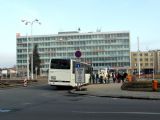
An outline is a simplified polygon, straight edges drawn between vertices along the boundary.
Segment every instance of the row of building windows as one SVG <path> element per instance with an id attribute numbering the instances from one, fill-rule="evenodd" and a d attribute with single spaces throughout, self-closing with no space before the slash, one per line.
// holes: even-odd
<path id="1" fill-rule="evenodd" d="M 153 67 L 153 63 L 140 63 L 141 68 L 142 66 L 145 67 Z M 137 64 L 134 65 L 137 66 Z"/>
<path id="2" fill-rule="evenodd" d="M 120 37 L 120 38 L 125 37 L 129 37 L 129 34 L 127 33 L 118 33 L 114 34 L 100 34 L 86 35 L 81 34 L 83 35 L 72 35 L 64 36 L 66 35 L 62 36 L 58 36 L 44 37 L 34 37 L 33 35 L 33 38 L 29 38 L 31 37 L 27 38 L 30 40 L 34 39 L 34 41 L 44 41 L 49 40 L 47 41 L 52 40 L 68 40 L 83 39 L 97 39 L 101 38 L 106 39 L 106 38 L 108 39 L 112 38 L 116 38 L 116 39 Z M 18 39 L 19 44 L 21 42 L 24 42 L 28 39 L 24 38 L 20 38 L 22 39 Z"/>
<path id="3" fill-rule="evenodd" d="M 62 47 L 55 47 L 57 46 L 50 48 L 52 47 L 48 48 L 41 48 L 41 46 L 38 46 L 38 51 L 41 52 L 49 52 L 54 51 L 52 52 L 59 51 L 73 51 L 73 52 L 78 49 L 80 48 L 83 52 L 83 50 L 85 51 L 96 52 L 96 51 L 98 52 L 108 50 L 106 51 L 111 50 L 109 51 L 120 49 L 118 50 L 123 49 L 128 49 L 129 45 L 117 45 L 113 46 L 107 45 L 103 45 L 105 46 L 83 46 L 71 47 L 63 46 L 65 47 L 60 46 Z M 21 48 L 17 47 L 17 53 L 22 53 L 27 52 L 27 48 L 26 48 L 19 49 Z M 30 51 L 31 51 L 31 47 L 28 48 L 29 50 Z"/>
<path id="4" fill-rule="evenodd" d="M 148 62 L 153 61 L 153 58 L 148 59 L 150 58 L 143 58 L 145 59 L 140 58 L 140 61 L 150 61 Z M 134 61 L 137 61 L 137 58 L 135 58 Z"/>
<path id="5" fill-rule="evenodd" d="M 127 51 L 119 51 L 115 52 L 117 51 L 110 52 L 112 51 L 108 51 L 104 52 L 82 52 L 82 57 L 89 57 L 87 56 L 96 57 L 94 58 L 99 57 L 103 57 L 101 56 L 105 57 L 104 56 L 108 58 L 123 56 L 126 57 L 124 56 L 129 56 L 129 52 Z M 59 55 L 59 57 L 63 56 L 62 57 L 66 56 L 69 57 L 73 57 L 75 53 L 73 52 L 69 52 L 65 51 L 67 52 L 57 52 L 59 53 L 53 52 L 45 52 L 41 53 L 41 52 L 39 53 L 40 57 L 58 57 Z M 21 54 L 17 54 L 17 58 L 25 58 L 27 57 L 27 53 L 23 54 L 25 53 Z M 137 60 L 136 58 L 135 61 Z"/>
<path id="6" fill-rule="evenodd" d="M 107 66 L 114 66 L 112 67 L 117 66 L 130 66 L 130 64 L 128 63 L 121 62 L 119 63 L 93 63 L 93 66 L 97 67 L 98 66 L 102 66 L 100 67 Z"/>
<path id="7" fill-rule="evenodd" d="M 129 66 L 129 63 L 125 63 L 121 62 L 122 63 L 94 63 L 91 65 L 95 67 L 99 66 L 103 67 L 104 66 Z M 48 68 L 49 66 L 49 64 L 44 64 L 46 65 L 41 65 L 41 68 Z M 23 68 L 21 67 L 26 68 L 26 66 L 24 65 L 17 65 L 18 68 Z"/>
<path id="8" fill-rule="evenodd" d="M 79 40 L 75 41 L 76 40 L 71 41 L 70 39 L 70 41 L 66 40 L 61 40 L 57 41 L 47 42 L 40 43 L 41 46 L 45 46 L 60 45 L 86 45 L 90 44 L 88 45 L 93 44 L 116 44 L 114 43 L 118 44 L 122 43 L 123 44 L 129 44 L 129 43 L 128 39 L 116 39 L 108 40 L 104 39 L 104 40 L 99 39 L 99 40 L 97 39 L 95 40 L 87 40 L 83 41 Z M 27 40 L 26 39 L 22 38 L 18 39 L 16 40 L 18 40 L 17 45 L 24 47 L 27 46 L 27 42 L 26 42 Z M 36 42 L 36 38 L 34 38 L 35 43 Z M 25 40 L 25 42 L 22 43 L 22 41 L 23 41 Z M 29 43 L 31 43 L 30 40 Z"/>
<path id="9" fill-rule="evenodd" d="M 45 46 L 44 44 L 38 44 L 37 42 L 38 48 L 43 50 L 44 48 L 43 47 L 50 49 L 56 48 L 59 49 L 64 49 L 65 48 L 75 50 L 75 48 L 80 47 L 82 48 L 80 49 L 108 49 L 106 50 L 110 49 L 114 49 L 125 48 L 129 48 L 129 44 L 115 45 L 108 45 L 104 44 L 100 45 L 101 44 L 97 44 L 90 46 L 92 45 L 84 45 L 86 46 L 82 45 L 76 45 L 78 46 L 74 45 L 73 46 L 67 45 L 67 46 L 64 44 L 60 46 L 60 45 Z M 23 49 L 27 49 L 27 46 L 23 44 L 21 45 L 17 45 L 18 50 Z M 29 49 L 31 49 L 32 48 L 30 44 L 28 48 Z"/>
<path id="10" fill-rule="evenodd" d="M 100 67 L 109 66 L 130 66 L 130 64 L 129 63 L 125 63 L 121 62 L 122 63 L 94 63 L 91 65 L 95 67 L 102 66 Z M 41 68 L 48 68 L 50 66 L 46 64 L 47 65 L 41 65 Z"/>
<path id="11" fill-rule="evenodd" d="M 128 61 L 129 61 L 129 57 L 96 57 L 92 58 L 81 58 L 81 61 L 88 61 L 92 62 L 90 61 L 97 62 L 95 61 L 103 62 L 107 62 L 105 63 L 112 62 L 110 63 L 115 62 L 125 61 L 123 62 Z M 18 56 L 17 61 L 18 64 L 27 63 L 26 56 L 22 55 L 23 56 Z M 41 62 L 42 64 L 47 63 L 49 63 L 50 58 L 53 58 L 51 57 L 44 59 L 42 58 L 44 57 L 39 57 L 41 58 Z M 68 57 L 69 56 L 65 57 L 68 58 Z"/>
<path id="12" fill-rule="evenodd" d="M 145 56 L 148 57 L 149 56 L 153 56 L 153 53 L 143 53 L 145 54 L 140 53 L 139 55 L 141 56 Z M 138 56 L 138 54 L 136 53 L 134 53 L 133 56 Z"/>

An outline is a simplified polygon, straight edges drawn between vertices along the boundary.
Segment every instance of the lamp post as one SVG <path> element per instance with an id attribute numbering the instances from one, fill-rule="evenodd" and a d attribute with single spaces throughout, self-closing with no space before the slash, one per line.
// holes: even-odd
<path id="1" fill-rule="evenodd" d="M 139 37 L 137 37 L 138 46 L 137 59 L 137 63 L 138 67 L 137 65 L 138 73 L 138 77 L 140 80 L 140 68 L 141 70 L 140 61 L 140 56 L 139 43 Z"/>
<path id="2" fill-rule="evenodd" d="M 27 39 L 27 80 L 29 80 L 29 60 L 28 47 L 29 43 L 28 42 L 28 34 L 26 35 Z"/>
<path id="3" fill-rule="evenodd" d="M 36 73 L 36 81 L 37 79 L 37 69 L 39 68 L 35 67 Z"/>
<path id="4" fill-rule="evenodd" d="M 153 52 L 153 81 L 154 79 L 154 50 Z"/>
<path id="5" fill-rule="evenodd" d="M 32 45 L 31 50 L 32 51 L 31 58 L 31 78 L 33 81 L 33 45 L 32 32 L 32 28 L 34 23 L 36 23 L 41 24 L 38 19 L 36 19 L 32 21 L 24 20 L 20 20 L 26 24 L 24 25 L 30 25 L 31 29 L 30 27 L 31 31 L 31 35 L 30 36 L 31 42 L 31 47 Z M 28 66 L 27 71 L 29 71 L 29 67 L 28 56 L 28 52 L 27 55 L 27 68 Z M 27 43 L 28 45 L 28 36 L 27 38 Z M 29 72 L 27 74 L 29 77 Z M 28 46 L 27 45 L 27 50 L 28 50 Z"/>

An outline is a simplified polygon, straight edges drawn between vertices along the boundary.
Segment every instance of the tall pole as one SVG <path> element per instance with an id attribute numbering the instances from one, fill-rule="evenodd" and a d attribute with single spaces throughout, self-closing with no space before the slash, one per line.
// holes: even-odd
<path id="1" fill-rule="evenodd" d="M 139 37 L 137 37 L 138 46 L 138 50 L 137 54 L 138 52 L 137 57 L 137 64 L 138 66 L 137 65 L 138 69 L 138 75 L 140 80 L 140 56 L 139 43 Z"/>
<path id="2" fill-rule="evenodd" d="M 29 80 L 29 57 L 28 48 L 29 44 L 28 41 L 29 43 L 28 38 L 28 33 L 26 37 L 27 37 L 27 80 Z"/>
<path id="3" fill-rule="evenodd" d="M 30 39 L 31 43 L 31 78 L 33 81 L 33 46 L 34 44 L 33 43 L 34 41 L 32 37 L 32 31 L 33 23 L 37 22 L 37 23 L 41 24 L 38 19 L 36 19 L 32 21 L 24 20 L 21 21 L 26 23 L 24 24 L 26 25 L 30 24 L 31 25 L 31 29 L 30 27 L 31 31 Z"/>
<path id="4" fill-rule="evenodd" d="M 33 22 L 31 22 L 31 37 L 30 35 L 31 43 L 32 43 L 31 46 L 31 77 L 32 81 L 34 77 L 33 76 L 33 52 L 34 54 L 33 50 L 34 48 L 33 44 L 34 46 L 33 42 L 34 42 L 32 35 L 32 28 Z"/>
<path id="5" fill-rule="evenodd" d="M 36 73 L 36 81 L 37 79 L 37 69 L 39 68 L 35 67 Z"/>
<path id="6" fill-rule="evenodd" d="M 154 79 L 154 50 L 153 52 L 153 81 Z"/>

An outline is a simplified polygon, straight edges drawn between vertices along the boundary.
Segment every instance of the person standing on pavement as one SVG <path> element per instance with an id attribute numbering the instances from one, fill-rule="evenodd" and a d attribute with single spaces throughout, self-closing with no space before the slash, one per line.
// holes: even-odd
<path id="1" fill-rule="evenodd" d="M 107 75 L 108 83 L 110 83 L 110 75 L 109 71 Z"/>
<path id="2" fill-rule="evenodd" d="M 128 73 L 127 75 L 126 71 L 123 75 L 125 81 L 126 81 Z"/>
<path id="3" fill-rule="evenodd" d="M 113 71 L 112 75 L 113 83 L 115 83 L 116 79 L 116 75 Z"/>
<path id="4" fill-rule="evenodd" d="M 124 73 L 122 73 L 121 78 L 123 84 L 124 82 Z"/>
<path id="5" fill-rule="evenodd" d="M 96 83 L 100 82 L 99 81 L 99 75 L 97 71 L 96 76 Z"/>
<path id="6" fill-rule="evenodd" d="M 92 75 L 92 83 L 95 84 L 95 76 L 93 72 Z"/>
<path id="7" fill-rule="evenodd" d="M 121 75 L 118 71 L 117 78 L 119 84 L 121 80 Z"/>
<path id="8" fill-rule="evenodd" d="M 99 80 L 102 85 L 103 81 L 103 73 L 101 72 L 99 76 L 100 76 L 99 79 Z"/>
<path id="9" fill-rule="evenodd" d="M 104 75 L 104 83 L 107 83 L 107 78 L 108 80 L 107 76 L 109 75 L 106 75 L 108 74 Z"/>

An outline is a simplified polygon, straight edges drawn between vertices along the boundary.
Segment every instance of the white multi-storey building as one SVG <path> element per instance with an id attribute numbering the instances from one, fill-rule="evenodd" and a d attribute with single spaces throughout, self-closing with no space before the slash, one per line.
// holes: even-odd
<path id="1" fill-rule="evenodd" d="M 17 70 L 18 72 L 25 73 L 27 70 L 27 47 L 30 55 L 32 54 L 32 43 L 33 45 L 37 44 L 38 46 L 38 51 L 40 56 L 41 62 L 41 72 L 44 72 L 43 73 L 48 70 L 50 57 L 51 58 L 71 58 L 76 59 L 75 54 L 76 50 L 80 50 L 82 54 L 81 58 L 81 62 L 82 61 L 92 64 L 93 68 L 95 69 L 106 68 L 108 67 L 113 68 L 130 66 L 130 35 L 128 31 L 108 32 L 94 32 L 82 33 L 76 31 L 72 31 L 68 32 L 59 32 L 58 34 L 48 35 L 34 35 L 30 37 L 29 35 L 27 44 L 27 36 L 22 36 L 19 34 L 17 34 Z"/>

